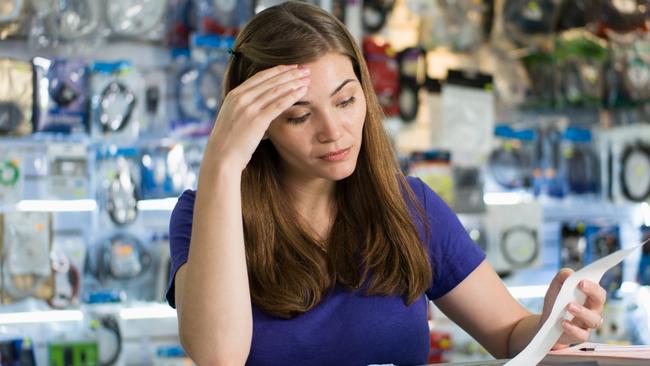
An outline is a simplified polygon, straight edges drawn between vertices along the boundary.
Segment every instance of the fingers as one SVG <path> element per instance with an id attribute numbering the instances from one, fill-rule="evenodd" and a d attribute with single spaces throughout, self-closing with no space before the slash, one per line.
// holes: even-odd
<path id="1" fill-rule="evenodd" d="M 584 280 L 579 283 L 579 288 L 587 297 L 585 304 L 586 307 L 599 313 L 602 312 L 604 305 L 606 301 L 607 294 L 606 290 L 596 283 L 592 281 Z"/>
<path id="2" fill-rule="evenodd" d="M 261 110 L 262 116 L 270 121 L 274 120 L 275 118 L 292 105 L 298 100 L 305 94 L 307 90 L 307 86 L 303 86 L 296 89 L 292 90 L 286 94 L 281 97 L 274 100 Z"/>
<path id="3" fill-rule="evenodd" d="M 256 78 L 259 73 L 248 79 L 251 80 L 255 77 L 256 79 L 254 83 L 248 84 L 242 89 L 237 88 L 235 94 L 240 100 L 241 104 L 248 105 L 254 103 L 258 103 L 259 96 L 268 91 L 278 87 L 285 83 L 294 81 L 305 77 L 309 75 L 310 70 L 306 68 L 290 67 L 278 73 L 275 72 L 267 75 L 262 78 Z M 263 104 L 258 104 L 259 108 Z M 266 70 L 261 73 L 268 71 Z"/>
<path id="4" fill-rule="evenodd" d="M 567 307 L 568 311 L 575 316 L 573 323 L 577 326 L 586 329 L 594 329 L 599 328 L 603 321 L 600 313 L 583 306 L 577 304 L 572 302 Z"/>
<path id="5" fill-rule="evenodd" d="M 258 113 L 262 109 L 284 97 L 290 95 L 292 91 L 309 84 L 309 69 L 303 68 L 289 68 L 283 72 L 266 74 L 265 78 L 261 82 L 242 91 L 237 88 L 227 95 L 226 99 L 226 103 L 231 106 L 232 114 L 239 116 L 245 115 L 249 118 L 259 117 Z"/>
<path id="6" fill-rule="evenodd" d="M 298 65 L 280 65 L 261 71 L 255 74 L 238 86 L 237 88 L 233 89 L 239 92 L 244 92 L 258 85 L 263 82 L 288 71 L 293 70 L 298 68 Z"/>
<path id="7" fill-rule="evenodd" d="M 304 86 L 308 86 L 310 79 L 308 76 L 298 79 L 294 79 L 275 86 L 265 91 L 260 95 L 256 98 L 255 103 L 263 108 L 267 107 L 267 106 L 280 97 L 285 95 L 292 91 Z"/>
<path id="8" fill-rule="evenodd" d="M 578 343 L 586 341 L 589 339 L 590 331 L 582 328 L 564 319 L 561 324 L 564 331 L 564 335 L 569 337 L 573 339 L 573 341 L 568 343 Z"/>

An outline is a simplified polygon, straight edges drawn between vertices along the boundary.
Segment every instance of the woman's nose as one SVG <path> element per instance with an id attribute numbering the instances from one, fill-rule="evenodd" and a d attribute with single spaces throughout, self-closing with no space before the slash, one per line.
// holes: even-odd
<path id="1" fill-rule="evenodd" d="M 337 118 L 331 113 L 323 113 L 320 123 L 317 137 L 319 142 L 324 143 L 338 140 L 341 136 L 341 121 Z"/>

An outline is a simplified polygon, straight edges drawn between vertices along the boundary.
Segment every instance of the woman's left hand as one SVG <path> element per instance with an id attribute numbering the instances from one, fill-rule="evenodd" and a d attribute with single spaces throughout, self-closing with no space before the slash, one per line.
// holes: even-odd
<path id="1" fill-rule="evenodd" d="M 553 349 L 557 349 L 566 347 L 572 344 L 584 342 L 588 340 L 592 329 L 598 329 L 603 323 L 602 313 L 606 299 L 606 290 L 597 283 L 587 280 L 581 280 L 578 285 L 578 289 L 586 295 L 586 300 L 583 306 L 575 302 L 570 302 L 567 306 L 566 310 L 574 316 L 573 321 L 563 320 L 561 325 L 564 331 L 560 338 Z M 544 306 L 539 325 L 540 328 L 549 316 L 558 294 L 564 282 L 573 272 L 571 269 L 565 268 L 558 272 L 552 281 L 545 296 L 544 302 Z"/>

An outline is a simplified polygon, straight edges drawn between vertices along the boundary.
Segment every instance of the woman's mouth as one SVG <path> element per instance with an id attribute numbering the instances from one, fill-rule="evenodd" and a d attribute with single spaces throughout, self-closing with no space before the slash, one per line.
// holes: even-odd
<path id="1" fill-rule="evenodd" d="M 328 162 L 335 162 L 343 160 L 347 157 L 352 147 L 348 147 L 348 148 L 335 151 L 326 154 L 318 157 L 321 159 Z"/>

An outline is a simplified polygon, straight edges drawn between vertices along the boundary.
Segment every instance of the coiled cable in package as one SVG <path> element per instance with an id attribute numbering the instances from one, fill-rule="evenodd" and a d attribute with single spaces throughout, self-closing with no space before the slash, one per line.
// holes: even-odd
<path id="1" fill-rule="evenodd" d="M 164 0 L 112 0 L 105 2 L 107 23 L 112 32 L 119 36 L 132 37 L 141 37 L 146 34 L 152 32 L 161 25 L 164 18 L 168 3 Z"/>
<path id="2" fill-rule="evenodd" d="M 21 25 L 22 20 L 23 20 L 26 7 L 26 0 L 6 0 L 0 3 L 0 40 L 4 39 L 18 31 Z"/>

